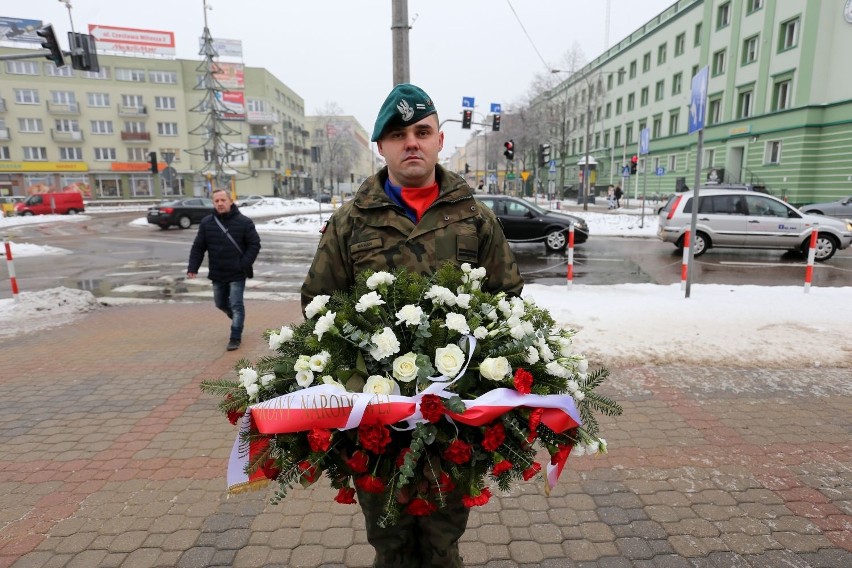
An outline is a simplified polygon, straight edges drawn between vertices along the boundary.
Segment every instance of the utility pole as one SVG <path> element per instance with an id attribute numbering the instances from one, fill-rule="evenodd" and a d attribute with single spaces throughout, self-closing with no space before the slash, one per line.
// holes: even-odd
<path id="1" fill-rule="evenodd" d="M 393 63 L 393 85 L 410 82 L 409 51 L 409 32 L 408 9 L 407 0 L 392 0 L 392 25 Z"/>

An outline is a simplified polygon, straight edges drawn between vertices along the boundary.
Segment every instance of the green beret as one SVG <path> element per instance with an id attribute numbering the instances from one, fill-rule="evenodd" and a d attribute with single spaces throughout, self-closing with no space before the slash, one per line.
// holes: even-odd
<path id="1" fill-rule="evenodd" d="M 418 122 L 424 118 L 437 112 L 431 98 L 420 88 L 412 84 L 397 84 L 392 90 L 382 105 L 377 117 L 371 139 L 374 142 L 380 139 L 387 129 L 391 127 L 404 127 Z"/>

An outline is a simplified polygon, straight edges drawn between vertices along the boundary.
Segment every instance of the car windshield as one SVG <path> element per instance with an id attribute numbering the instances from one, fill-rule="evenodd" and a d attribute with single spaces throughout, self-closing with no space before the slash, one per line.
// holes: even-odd
<path id="1" fill-rule="evenodd" d="M 177 206 L 181 204 L 181 202 L 177 200 L 168 200 L 170 201 L 165 201 L 161 202 L 158 206 L 162 207 L 171 206 Z"/>

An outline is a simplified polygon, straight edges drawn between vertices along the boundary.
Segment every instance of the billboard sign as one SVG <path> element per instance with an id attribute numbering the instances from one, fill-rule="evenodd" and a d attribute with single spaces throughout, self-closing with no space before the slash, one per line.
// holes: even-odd
<path id="1" fill-rule="evenodd" d="M 212 45 L 218 56 L 242 58 L 243 54 L 242 49 L 242 40 L 236 39 L 212 38 Z M 203 49 L 203 38 L 199 38 L 199 50 Z"/>
<path id="2" fill-rule="evenodd" d="M 40 20 L 36 20 L 6 17 L 0 17 L 0 41 L 9 41 L 33 43 L 40 43 L 43 39 L 35 33 L 37 29 L 41 28 L 44 23 Z"/>
<path id="3" fill-rule="evenodd" d="M 268 135 L 248 135 L 248 148 L 270 148 L 275 146 L 275 137 Z"/>
<path id="4" fill-rule="evenodd" d="M 156 55 L 175 56 L 175 36 L 173 32 L 108 26 L 95 24 L 88 24 L 89 34 L 95 37 L 99 48 L 106 51 L 126 52 Z"/>
<path id="5" fill-rule="evenodd" d="M 224 120 L 246 120 L 246 114 L 245 99 L 243 91 L 216 91 L 216 98 L 220 104 L 221 118 Z"/>
<path id="6" fill-rule="evenodd" d="M 213 75 L 214 79 L 224 88 L 229 89 L 243 89 L 245 85 L 244 78 L 244 67 L 242 64 L 217 62 L 216 66 L 219 70 L 214 70 Z"/>

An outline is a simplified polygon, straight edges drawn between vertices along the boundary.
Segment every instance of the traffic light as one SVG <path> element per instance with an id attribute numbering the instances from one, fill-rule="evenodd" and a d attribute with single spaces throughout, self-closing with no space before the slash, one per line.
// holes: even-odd
<path id="1" fill-rule="evenodd" d="M 462 129 L 470 129 L 472 122 L 472 110 L 463 110 Z"/>
<path id="2" fill-rule="evenodd" d="M 514 160 L 514 145 L 513 140 L 510 139 L 504 143 L 505 149 L 503 153 L 507 160 Z"/>
<path id="3" fill-rule="evenodd" d="M 46 49 L 50 50 L 50 54 L 45 56 L 46 58 L 54 63 L 56 67 L 61 67 L 65 65 L 63 54 L 53 29 L 52 25 L 48 25 L 36 30 L 36 34 L 44 39 L 41 42 L 41 46 Z"/>
<path id="4" fill-rule="evenodd" d="M 551 153 L 551 148 L 550 144 L 539 144 L 539 165 L 543 167 L 548 165 L 550 161 Z"/>
<path id="5" fill-rule="evenodd" d="M 158 168 L 157 153 L 155 152 L 149 152 L 148 157 L 149 155 L 149 160 L 148 160 L 150 171 L 153 175 L 159 172 Z"/>
<path id="6" fill-rule="evenodd" d="M 497 133 L 500 129 L 501 115 L 496 113 L 493 117 L 492 127 L 492 131 Z"/>
<path id="7" fill-rule="evenodd" d="M 466 175 L 467 174 L 470 172 L 470 168 L 471 169 L 469 164 L 465 163 L 465 167 L 464 171 Z"/>
<path id="8" fill-rule="evenodd" d="M 637 172 L 638 160 L 638 156 L 634 155 L 631 159 L 630 171 L 631 175 L 635 175 Z"/>
<path id="9" fill-rule="evenodd" d="M 100 69 L 96 51 L 96 44 L 94 36 L 86 34 L 72 32 L 68 32 L 69 44 L 71 52 L 71 63 L 73 69 L 98 73 Z"/>

